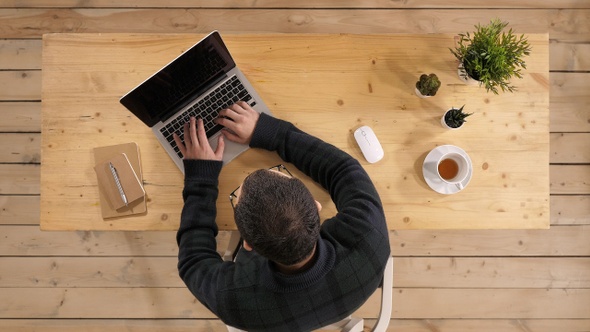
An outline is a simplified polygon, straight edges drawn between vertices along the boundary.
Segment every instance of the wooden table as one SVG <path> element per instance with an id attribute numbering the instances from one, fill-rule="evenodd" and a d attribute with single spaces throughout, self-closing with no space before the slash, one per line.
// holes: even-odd
<path id="1" fill-rule="evenodd" d="M 457 63 L 449 50 L 455 43 L 454 35 L 357 35 L 262 34 L 258 35 L 223 35 L 236 61 L 277 117 L 293 122 L 303 130 L 337 146 L 359 159 L 376 184 L 382 198 L 390 229 L 524 229 L 549 227 L 549 122 L 548 35 L 528 34 L 533 49 L 523 79 L 514 81 L 519 92 L 495 95 L 475 86 L 464 85 L 457 75 Z M 94 34 L 50 34 L 43 37 L 41 208 L 41 229 L 46 230 L 174 230 L 178 227 L 182 203 L 183 176 L 162 149 L 150 130 L 117 102 L 121 96 L 199 40 L 203 35 Z M 137 141 L 141 152 L 145 189 L 148 195 L 148 214 L 106 221 L 101 219 L 92 148 Z M 454 195 L 440 195 L 428 187 L 422 175 L 422 164 L 429 150 L 444 144 L 456 145 L 466 150 L 474 164 L 473 177 L 466 189 Z M 250 171 L 279 164 L 281 160 L 273 153 L 251 149 L 222 169 L 218 204 L 218 222 L 220 229 L 235 230 L 228 196 Z M 376 164 L 366 163 L 351 134 L 362 124 L 372 126 L 383 146 L 386 157 Z M 441 128 L 440 117 L 447 108 L 464 104 L 466 112 L 475 112 L 461 130 L 452 131 Z M 421 99 L 414 94 L 414 85 L 421 73 L 436 73 L 443 83 L 439 91 L 433 98 Z M 324 206 L 323 219 L 336 213 L 327 194 L 300 173 L 293 172 L 308 183 L 314 195 Z"/>

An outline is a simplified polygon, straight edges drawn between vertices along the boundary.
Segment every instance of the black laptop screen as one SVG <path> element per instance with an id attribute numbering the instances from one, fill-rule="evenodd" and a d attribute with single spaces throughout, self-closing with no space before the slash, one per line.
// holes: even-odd
<path id="1" fill-rule="evenodd" d="M 215 31 L 206 38 L 192 47 L 137 87 L 121 98 L 120 102 L 149 127 L 173 113 L 206 90 L 226 72 L 234 68 L 235 64 L 219 34 Z"/>

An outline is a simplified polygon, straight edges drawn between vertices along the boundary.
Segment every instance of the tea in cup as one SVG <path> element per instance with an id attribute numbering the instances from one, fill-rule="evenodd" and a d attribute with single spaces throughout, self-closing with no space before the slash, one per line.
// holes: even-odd
<path id="1" fill-rule="evenodd" d="M 460 190 L 464 187 L 462 183 L 468 175 L 469 171 L 469 163 L 466 158 L 462 155 L 458 153 L 447 153 L 441 157 L 438 161 L 437 166 L 437 174 L 441 180 L 449 184 L 454 185 Z"/>

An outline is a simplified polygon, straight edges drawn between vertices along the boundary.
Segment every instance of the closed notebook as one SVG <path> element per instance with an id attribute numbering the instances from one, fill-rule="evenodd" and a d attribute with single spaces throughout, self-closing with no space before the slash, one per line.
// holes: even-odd
<path id="1" fill-rule="evenodd" d="M 101 212 L 103 219 L 118 217 L 135 214 L 145 213 L 147 210 L 145 190 L 142 185 L 142 176 L 139 149 L 136 143 L 127 143 L 118 145 L 94 148 L 95 164 L 95 170 L 97 177 L 99 191 Z M 122 190 L 128 202 L 127 207 L 124 203 L 113 174 L 108 163 L 111 163 L 116 171 Z"/>
<path id="2" fill-rule="evenodd" d="M 143 188 L 125 153 L 120 153 L 107 160 L 95 166 L 98 182 L 103 188 L 111 206 L 117 210 L 125 207 L 143 197 L 145 193 Z"/>

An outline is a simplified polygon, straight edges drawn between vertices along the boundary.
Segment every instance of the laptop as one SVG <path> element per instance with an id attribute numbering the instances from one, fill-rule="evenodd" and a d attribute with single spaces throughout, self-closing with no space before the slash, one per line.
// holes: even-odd
<path id="1" fill-rule="evenodd" d="M 123 105 L 153 131 L 157 138 L 179 169 L 184 173 L 182 155 L 171 134 L 177 133 L 184 142 L 184 125 L 191 117 L 202 118 L 209 142 L 215 151 L 222 127 L 212 121 L 218 117 L 219 111 L 241 100 L 246 102 L 258 112 L 271 114 L 268 108 L 233 60 L 219 33 L 214 31 L 122 97 L 119 102 Z M 246 150 L 248 146 L 226 140 L 223 158 L 224 165 Z"/>

